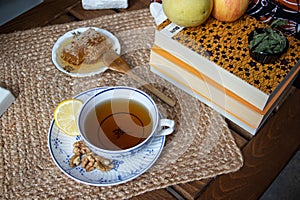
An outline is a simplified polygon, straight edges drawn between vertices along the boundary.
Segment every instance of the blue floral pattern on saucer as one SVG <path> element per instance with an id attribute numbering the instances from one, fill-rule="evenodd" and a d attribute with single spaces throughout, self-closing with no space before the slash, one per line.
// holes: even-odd
<path id="1" fill-rule="evenodd" d="M 155 162 L 161 153 L 165 142 L 165 136 L 161 136 L 153 138 L 150 143 L 140 150 L 132 154 L 125 156 L 121 156 L 113 160 L 114 168 L 108 172 L 102 172 L 98 170 L 94 170 L 90 172 L 87 172 L 80 166 L 73 168 L 69 166 L 69 161 L 73 153 L 73 143 L 82 139 L 80 136 L 69 136 L 61 132 L 56 126 L 53 119 L 49 128 L 48 137 L 48 144 L 51 155 L 58 168 L 69 177 L 79 182 L 90 185 L 99 186 L 107 186 L 120 184 L 131 180 L 139 176 L 148 170 Z M 89 90 L 76 96 L 75 98 L 80 100 L 85 101 L 93 95 L 106 88 L 94 88 L 96 89 Z"/>

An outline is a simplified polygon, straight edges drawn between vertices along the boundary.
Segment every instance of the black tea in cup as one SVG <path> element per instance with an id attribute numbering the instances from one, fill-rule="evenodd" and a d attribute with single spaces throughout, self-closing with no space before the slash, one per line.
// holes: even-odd
<path id="1" fill-rule="evenodd" d="M 153 125 L 151 117 L 149 112 L 145 106 L 138 102 L 133 100 L 125 99 L 118 99 L 107 100 L 98 104 L 88 113 L 86 118 L 84 127 L 85 131 L 84 130 L 85 135 L 90 142 L 94 145 L 101 148 L 109 150 L 117 150 L 128 149 L 137 145 L 141 143 L 148 138 L 151 133 L 153 129 Z"/>

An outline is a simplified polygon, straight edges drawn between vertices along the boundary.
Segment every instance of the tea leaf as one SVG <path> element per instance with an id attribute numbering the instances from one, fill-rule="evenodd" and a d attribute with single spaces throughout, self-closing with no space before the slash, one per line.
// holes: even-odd
<path id="1" fill-rule="evenodd" d="M 280 52 L 282 47 L 279 45 L 277 45 L 274 49 L 273 47 L 273 52 L 276 53 Z"/>
<path id="2" fill-rule="evenodd" d="M 265 33 L 261 34 L 258 34 L 253 36 L 253 38 L 250 42 L 249 47 L 251 49 L 256 46 L 265 38 L 267 34 Z"/>
<path id="3" fill-rule="evenodd" d="M 269 39 L 269 41 L 268 41 L 270 45 L 270 46 L 274 46 L 275 45 L 276 46 L 279 42 L 276 40 Z"/>
<path id="4" fill-rule="evenodd" d="M 268 40 L 264 40 L 255 48 L 254 52 L 260 53 L 261 52 L 265 52 L 269 49 L 269 45 Z"/>
<path id="5" fill-rule="evenodd" d="M 287 22 L 289 21 L 285 20 L 279 18 L 275 20 L 271 23 L 270 27 L 273 28 L 280 26 L 286 25 L 289 23 Z"/>

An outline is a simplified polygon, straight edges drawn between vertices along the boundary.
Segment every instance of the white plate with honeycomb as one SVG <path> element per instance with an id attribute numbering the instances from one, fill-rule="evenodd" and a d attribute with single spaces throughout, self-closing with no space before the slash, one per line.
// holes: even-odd
<path id="1" fill-rule="evenodd" d="M 73 77 L 82 77 L 89 76 L 97 74 L 104 72 L 107 68 L 103 63 L 101 58 L 102 54 L 104 54 L 106 50 L 112 50 L 119 54 L 121 53 L 121 47 L 118 38 L 110 32 L 106 30 L 100 28 L 94 27 L 82 27 L 66 32 L 65 34 L 58 38 L 52 49 L 52 60 L 56 68 L 60 71 Z M 89 37 L 88 39 L 85 34 L 92 29 L 98 33 L 106 38 L 105 43 L 98 43 L 92 49 L 90 44 L 89 46 Z M 107 48 L 103 48 L 103 44 L 107 45 Z M 75 43 L 75 45 L 70 43 Z M 88 59 L 93 58 L 95 59 Z"/>

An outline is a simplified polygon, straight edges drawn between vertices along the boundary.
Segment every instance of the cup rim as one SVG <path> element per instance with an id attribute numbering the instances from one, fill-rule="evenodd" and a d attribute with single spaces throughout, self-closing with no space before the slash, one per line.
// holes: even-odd
<path id="1" fill-rule="evenodd" d="M 97 151 L 107 154 L 120 154 L 137 150 L 141 148 L 144 144 L 148 143 L 153 136 L 159 124 L 160 115 L 156 104 L 152 98 L 146 93 L 143 91 L 133 87 L 125 86 L 112 86 L 100 91 L 89 98 L 85 101 L 81 109 L 78 117 L 78 121 L 77 123 L 80 134 L 80 135 L 86 143 Z M 153 121 L 153 130 L 145 140 L 137 145 L 126 149 L 116 150 L 110 150 L 101 148 L 94 145 L 90 142 L 88 140 L 83 133 L 82 128 L 80 125 L 80 119 L 82 115 L 83 110 L 92 99 L 103 93 L 107 92 L 108 91 L 115 90 L 118 89 L 125 89 L 134 91 L 139 93 L 143 95 L 150 100 L 151 103 L 156 112 L 156 121 Z"/>

